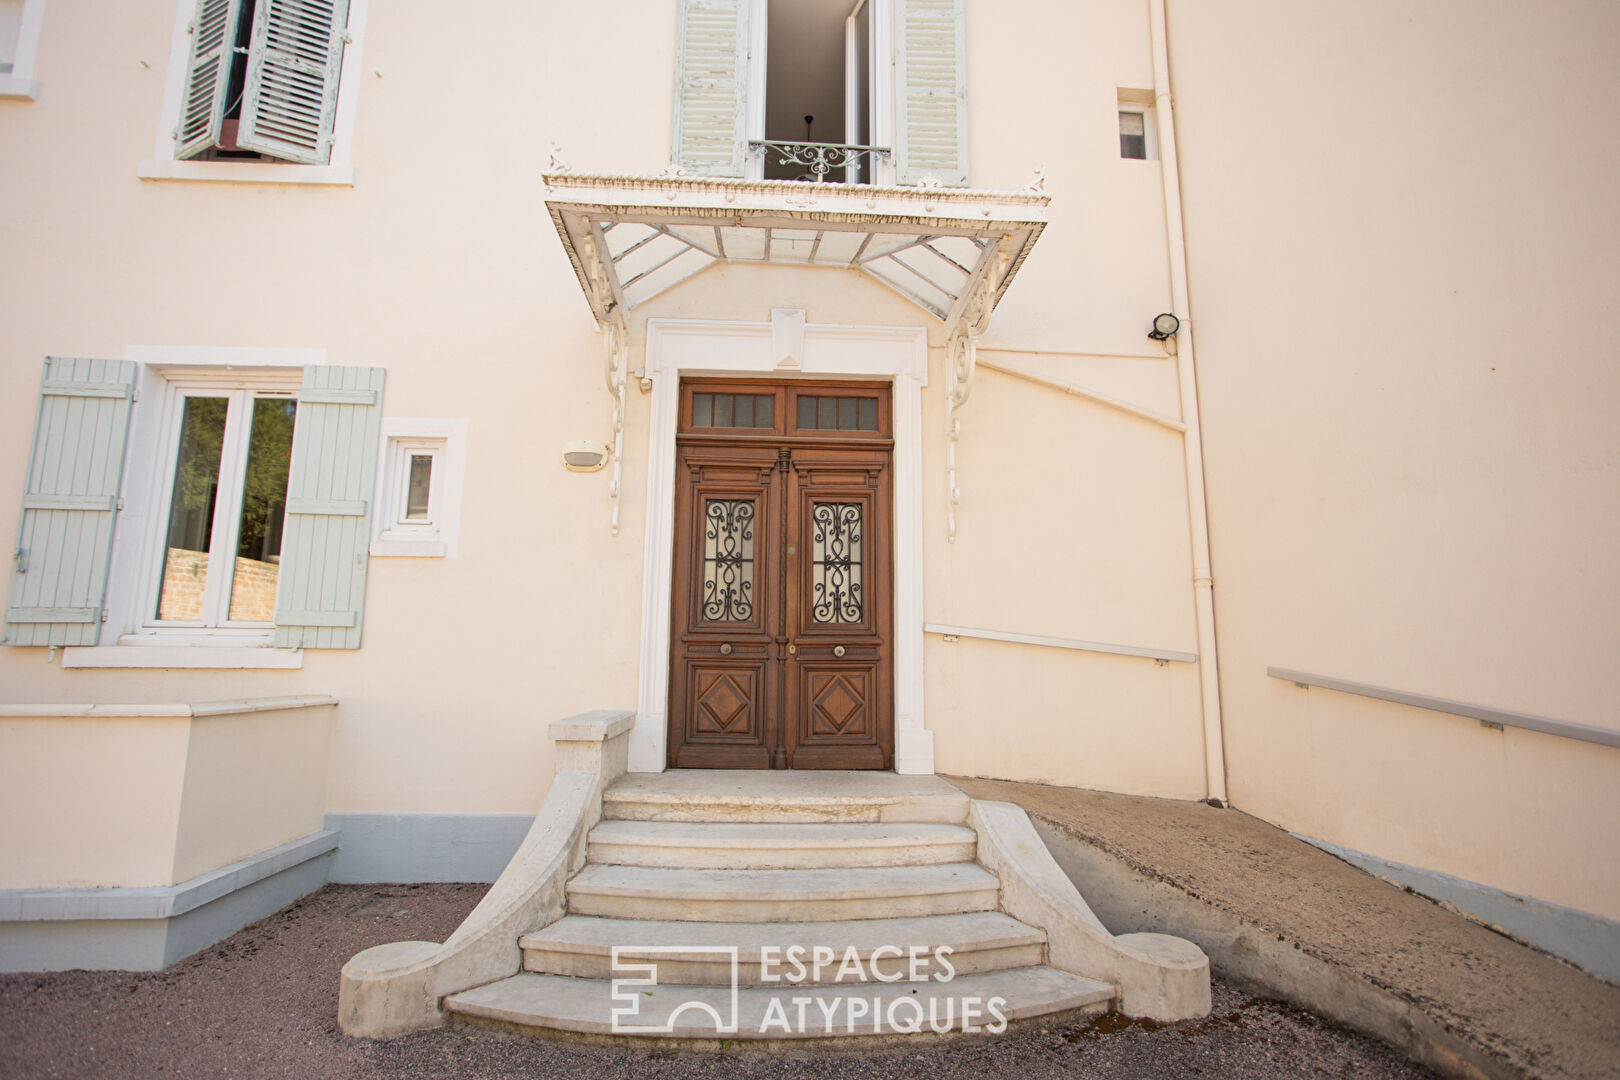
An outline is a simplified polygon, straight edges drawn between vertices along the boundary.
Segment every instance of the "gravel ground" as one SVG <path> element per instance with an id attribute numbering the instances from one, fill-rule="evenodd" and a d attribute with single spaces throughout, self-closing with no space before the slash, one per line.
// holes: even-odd
<path id="1" fill-rule="evenodd" d="M 162 1077 L 314 1080 L 653 1077 L 661 1079 L 746 1077 L 884 1077 L 1154 1078 L 1244 1078 L 1353 1077 L 1359 1080 L 1432 1077 L 1386 1047 L 1280 1003 L 1257 999 L 1216 980 L 1214 1013 L 1206 1020 L 1165 1025 L 1107 1017 L 1090 1025 L 1040 1029 L 907 1051 L 773 1056 L 590 1048 L 519 1037 L 480 1028 L 450 1027 L 387 1042 L 349 1039 L 335 1027 L 339 968 L 348 957 L 370 945 L 407 938 L 443 940 L 485 892 L 484 885 L 332 886 L 166 971 L 155 973 L 84 972 L 0 975 L 0 1076 L 6 1079 L 139 1080 Z"/>

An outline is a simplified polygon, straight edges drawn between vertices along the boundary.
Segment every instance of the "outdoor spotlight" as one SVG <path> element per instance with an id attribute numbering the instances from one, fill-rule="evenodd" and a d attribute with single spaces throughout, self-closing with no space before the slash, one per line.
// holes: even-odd
<path id="1" fill-rule="evenodd" d="M 1163 341 L 1173 336 L 1179 331 L 1180 321 L 1178 317 L 1170 313 L 1161 313 L 1154 318 L 1152 329 L 1148 336 L 1152 340 Z"/>
<path id="2" fill-rule="evenodd" d="M 609 452 L 608 447 L 603 443 L 587 440 L 575 440 L 564 445 L 562 456 L 564 465 L 570 472 L 596 472 L 605 466 Z"/>

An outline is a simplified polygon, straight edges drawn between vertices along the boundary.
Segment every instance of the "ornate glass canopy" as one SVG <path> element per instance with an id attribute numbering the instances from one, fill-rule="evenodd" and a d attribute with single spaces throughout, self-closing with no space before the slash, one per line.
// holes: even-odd
<path id="1" fill-rule="evenodd" d="M 705 269 L 722 262 L 853 268 L 875 279 L 955 330 L 972 305 L 974 321 L 985 321 L 1043 229 L 1048 198 L 1040 181 L 1018 192 L 924 187 L 883 187 L 759 180 L 591 175 L 555 172 L 545 175 L 548 208 L 598 322 L 605 325 Z"/>

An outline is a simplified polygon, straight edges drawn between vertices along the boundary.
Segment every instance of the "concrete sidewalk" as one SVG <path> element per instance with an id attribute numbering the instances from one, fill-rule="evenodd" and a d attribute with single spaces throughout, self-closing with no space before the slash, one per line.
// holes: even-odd
<path id="1" fill-rule="evenodd" d="M 974 798 L 1014 802 L 1028 811 L 1057 859 L 1107 926 L 1116 933 L 1149 930 L 1184 935 L 1205 949 L 1220 974 L 1382 1039 L 1445 1075 L 1464 1077 L 1620 1078 L 1620 989 L 1394 886 L 1237 810 L 1039 785 L 951 777 Z"/>

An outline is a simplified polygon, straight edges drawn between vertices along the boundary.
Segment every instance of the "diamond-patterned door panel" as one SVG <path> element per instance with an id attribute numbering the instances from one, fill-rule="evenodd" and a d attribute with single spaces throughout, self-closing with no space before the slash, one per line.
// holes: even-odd
<path id="1" fill-rule="evenodd" d="M 702 738 L 722 737 L 752 741 L 759 739 L 758 679 L 756 670 L 731 668 L 716 670 L 693 666 L 689 683 L 693 691 L 690 735 Z"/>
<path id="2" fill-rule="evenodd" d="M 810 740 L 829 737 L 836 738 L 865 739 L 871 737 L 870 674 L 866 671 L 811 672 L 805 678 L 806 701 L 804 730 Z"/>

